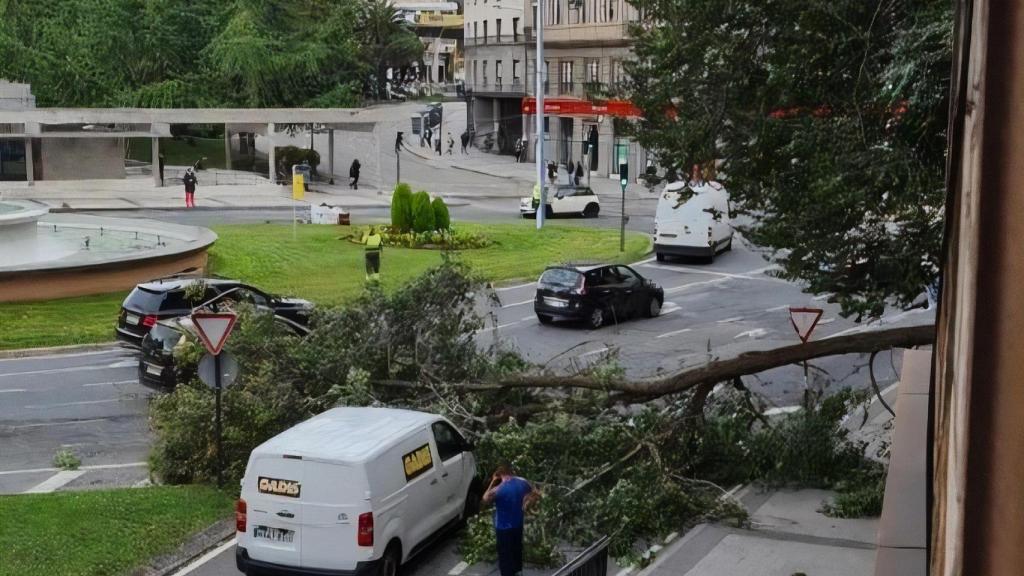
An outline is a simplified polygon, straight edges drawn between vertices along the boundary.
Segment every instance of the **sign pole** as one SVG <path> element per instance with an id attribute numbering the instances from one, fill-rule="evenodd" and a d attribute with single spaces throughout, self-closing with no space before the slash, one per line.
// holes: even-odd
<path id="1" fill-rule="evenodd" d="M 619 169 L 621 192 L 621 203 L 620 226 L 620 252 L 624 252 L 624 236 L 626 220 L 625 207 L 625 197 L 628 180 L 628 164 L 624 161 L 620 161 Z"/>
<path id="2" fill-rule="evenodd" d="M 545 223 L 546 209 L 546 197 L 544 155 L 545 134 L 544 129 L 545 108 L 544 99 L 545 95 L 544 84 L 544 45 L 543 34 L 544 0 L 537 0 L 535 23 L 536 34 L 535 67 L 536 78 L 535 93 L 536 146 L 535 151 L 537 182 L 540 192 L 539 204 L 535 216 L 536 229 L 540 230 Z"/>
<path id="3" fill-rule="evenodd" d="M 223 475 L 224 463 L 222 441 L 222 394 L 220 354 L 214 355 L 215 377 L 215 392 L 216 414 L 215 418 L 216 438 L 217 462 L 217 483 L 218 487 L 223 487 Z"/>

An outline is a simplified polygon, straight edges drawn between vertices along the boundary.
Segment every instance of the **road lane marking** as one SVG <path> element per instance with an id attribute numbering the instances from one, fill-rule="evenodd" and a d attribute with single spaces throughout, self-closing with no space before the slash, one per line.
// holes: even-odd
<path id="1" fill-rule="evenodd" d="M 742 332 L 733 338 L 736 339 L 747 337 L 754 339 L 767 335 L 768 331 L 762 328 L 761 328 L 751 330 Z"/>
<path id="2" fill-rule="evenodd" d="M 148 466 L 148 462 L 133 462 L 129 463 L 93 465 L 81 466 L 79 470 L 89 471 L 90 470 L 103 470 L 129 468 Z M 27 469 L 16 470 L 0 471 L 0 475 L 12 475 L 36 473 L 51 472 L 59 472 L 60 468 L 50 467 L 45 468 Z"/>
<path id="3" fill-rule="evenodd" d="M 214 549 L 201 556 L 181 569 L 172 576 L 184 576 L 191 573 L 211 560 L 222 554 L 227 550 L 236 545 L 237 541 L 237 537 L 233 537 Z"/>
<path id="4" fill-rule="evenodd" d="M 583 353 L 576 357 L 581 358 L 592 355 L 600 354 L 608 351 L 610 349 L 607 347 L 602 347 L 602 348 Z"/>
<path id="5" fill-rule="evenodd" d="M 742 320 L 743 320 L 744 316 L 739 316 L 737 317 L 733 317 L 720 320 L 716 322 L 721 324 L 736 322 Z"/>
<path id="6" fill-rule="evenodd" d="M 853 333 L 868 331 L 884 325 L 894 323 L 907 317 L 912 315 L 921 313 L 927 311 L 919 308 L 895 314 L 891 316 L 881 318 L 875 322 L 853 327 L 824 337 L 823 339 L 833 338 Z"/>
<path id="7" fill-rule="evenodd" d="M 0 374 L 0 378 L 16 376 L 21 376 L 45 374 L 52 374 L 70 372 L 108 370 L 114 370 L 124 368 L 135 367 L 137 363 L 133 362 L 129 365 L 112 365 L 90 366 L 81 366 L 50 369 L 36 370 L 19 372 L 5 373 Z"/>
<path id="8" fill-rule="evenodd" d="M 729 278 L 715 278 L 717 279 L 694 282 L 670 288 L 664 290 L 666 294 L 673 294 L 689 288 L 700 286 L 723 283 L 729 280 Z"/>
<path id="9" fill-rule="evenodd" d="M 479 334 L 494 330 L 498 330 L 525 322 L 533 318 L 533 316 L 528 316 L 516 321 L 511 322 L 494 326 L 489 326 L 476 330 L 474 334 Z"/>
<path id="10" fill-rule="evenodd" d="M 535 282 L 526 283 L 512 286 L 498 288 L 494 288 L 496 292 L 507 291 L 531 286 L 537 283 Z"/>
<path id="11" fill-rule="evenodd" d="M 798 405 L 794 406 L 790 406 L 774 407 L 767 410 L 762 414 L 765 416 L 773 416 L 777 415 L 788 414 L 799 411 L 803 408 Z"/>
<path id="12" fill-rule="evenodd" d="M 500 306 L 503 309 L 520 306 L 533 303 L 535 299 L 531 299 L 515 303 L 504 304 Z"/>
<path id="13" fill-rule="evenodd" d="M 38 405 L 29 405 L 22 407 L 25 409 L 37 410 L 42 409 L 47 409 L 86 405 L 101 404 L 105 403 L 120 402 L 120 399 L 106 399 L 102 400 L 82 401 L 56 404 Z"/>
<path id="14" fill-rule="evenodd" d="M 51 493 L 62 487 L 86 473 L 84 470 L 62 470 L 48 479 L 25 491 L 24 494 L 30 494 Z"/>
<path id="15" fill-rule="evenodd" d="M 671 266 L 655 264 L 646 264 L 645 267 L 678 272 L 682 273 L 686 272 L 691 273 L 713 275 L 731 279 L 762 280 L 786 282 L 783 280 L 769 277 L 761 278 L 756 277 L 756 276 L 777 268 L 777 266 L 769 266 L 738 273 L 730 273 L 683 266 Z"/>
<path id="16" fill-rule="evenodd" d="M 771 308 L 766 309 L 765 312 L 772 312 L 784 310 L 790 308 L 790 306 L 788 305 L 781 305 L 783 306 L 778 306 Z"/>
<path id="17" fill-rule="evenodd" d="M 464 561 L 461 561 L 457 564 L 448 572 L 449 576 L 458 576 L 464 572 L 470 565 Z"/>
<path id="18" fill-rule="evenodd" d="M 26 390 L 24 389 L 0 389 L 0 393 L 15 393 L 26 392 Z"/>
<path id="19" fill-rule="evenodd" d="M 0 363 L 8 362 L 47 359 L 47 360 L 65 358 L 69 358 L 89 356 L 108 354 L 112 354 L 120 352 L 125 352 L 123 348 L 116 346 L 111 346 L 109 349 L 77 353 L 55 354 L 45 354 L 30 355 L 15 357 L 0 359 Z"/>
<path id="20" fill-rule="evenodd" d="M 688 332 L 693 330 L 690 328 L 686 328 L 682 329 L 660 334 L 655 338 L 663 338 L 683 333 Z"/>
<path id="21" fill-rule="evenodd" d="M 819 321 L 816 325 L 822 325 L 831 323 L 835 321 L 836 319 L 835 317 L 831 317 Z"/>
<path id="22" fill-rule="evenodd" d="M 77 424 L 82 424 L 106 421 L 110 419 L 107 418 L 98 418 L 94 419 L 75 420 L 60 422 L 50 422 L 24 425 L 12 426 L 11 429 L 15 430 L 33 428 L 59 426 L 63 426 Z"/>
<path id="23" fill-rule="evenodd" d="M 84 387 L 92 387 L 112 385 L 112 386 L 128 384 L 135 384 L 139 382 L 136 378 L 131 380 L 126 380 L 110 382 L 104 382 L 88 383 L 81 385 Z"/>
<path id="24" fill-rule="evenodd" d="M 831 297 L 834 296 L 834 293 L 823 293 L 825 294 L 818 295 L 812 298 L 816 301 L 821 301 L 826 300 Z"/>

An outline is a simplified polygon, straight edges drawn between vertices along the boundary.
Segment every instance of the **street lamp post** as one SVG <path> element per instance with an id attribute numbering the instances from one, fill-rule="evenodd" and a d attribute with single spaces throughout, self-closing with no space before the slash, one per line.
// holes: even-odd
<path id="1" fill-rule="evenodd" d="M 546 191 L 544 179 L 544 98 L 543 71 L 542 65 L 544 61 L 543 24 L 543 0 L 536 0 L 536 15 L 535 19 L 536 39 L 536 62 L 535 66 L 536 76 L 535 102 L 536 106 L 536 153 L 537 184 L 541 193 L 536 213 L 536 226 L 539 231 L 543 226 L 546 213 Z"/>

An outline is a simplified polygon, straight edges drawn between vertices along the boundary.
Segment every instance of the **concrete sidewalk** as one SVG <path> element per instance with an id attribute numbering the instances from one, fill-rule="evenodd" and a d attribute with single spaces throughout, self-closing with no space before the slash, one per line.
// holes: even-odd
<path id="1" fill-rule="evenodd" d="M 878 519 L 832 519 L 818 512 L 822 504 L 833 496 L 833 492 L 818 490 L 785 490 L 761 493 L 749 488 L 738 496 L 751 513 L 751 528 L 744 529 L 714 524 L 699 525 L 682 538 L 660 552 L 655 562 L 640 572 L 639 576 L 733 576 L 743 574 L 763 576 L 791 576 L 802 573 L 808 576 L 869 576 L 874 573 L 875 547 Z"/>
<path id="2" fill-rule="evenodd" d="M 0 199 L 18 199 L 29 200 L 45 205 L 55 212 L 66 211 L 136 210 L 141 209 L 184 209 L 184 194 L 181 185 L 154 187 L 149 179 L 130 178 L 118 180 L 41 181 L 30 187 L 20 182 L 0 184 Z M 375 189 L 350 190 L 345 186 L 314 183 L 303 201 L 292 201 L 290 185 L 273 185 L 268 182 L 252 184 L 202 185 L 203 175 L 200 171 L 200 184 L 196 193 L 197 209 L 255 209 L 300 207 L 324 203 L 346 207 L 389 207 L 391 194 L 381 194 Z"/>

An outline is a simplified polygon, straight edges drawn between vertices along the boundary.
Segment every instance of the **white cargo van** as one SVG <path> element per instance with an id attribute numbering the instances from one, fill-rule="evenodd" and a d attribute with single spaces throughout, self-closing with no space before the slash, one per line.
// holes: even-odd
<path id="1" fill-rule="evenodd" d="M 711 260 L 720 252 L 731 250 L 733 232 L 730 220 L 727 191 L 720 183 L 711 181 L 698 183 L 686 182 L 674 182 L 666 185 L 660 196 L 656 211 L 655 228 L 653 242 L 657 260 L 662 262 L 668 255 L 705 257 Z"/>
<path id="2" fill-rule="evenodd" d="M 235 561 L 239 570 L 250 576 L 256 574 L 393 576 L 400 565 L 430 544 L 435 537 L 477 510 L 482 492 L 470 443 L 442 416 L 408 410 L 352 407 L 332 409 L 291 428 L 257 447 L 250 456 L 236 509 L 237 544 Z"/>

